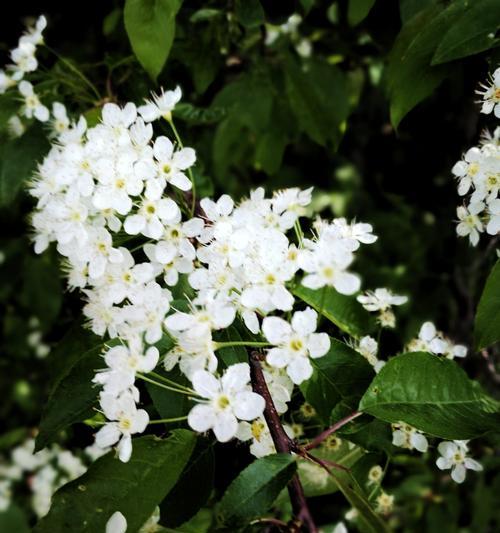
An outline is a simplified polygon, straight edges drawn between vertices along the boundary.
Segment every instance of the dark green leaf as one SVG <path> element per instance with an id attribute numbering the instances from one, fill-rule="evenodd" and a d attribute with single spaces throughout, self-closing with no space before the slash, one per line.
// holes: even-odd
<path id="1" fill-rule="evenodd" d="M 480 299 L 475 319 L 475 327 L 474 331 L 475 345 L 478 349 L 484 348 L 500 340 L 500 261 L 498 261 L 492 270 L 487 280 Z"/>
<path id="2" fill-rule="evenodd" d="M 355 297 L 342 295 L 332 288 L 328 287 L 323 289 L 315 290 L 309 289 L 299 284 L 293 291 L 296 296 L 308 304 L 343 331 L 354 337 L 359 337 L 370 333 L 374 328 L 375 322 L 372 315 L 365 310 Z"/>
<path id="3" fill-rule="evenodd" d="M 300 388 L 307 402 L 311 404 L 325 423 L 329 424 L 331 411 L 340 402 L 352 408 L 351 412 L 355 410 L 357 404 L 373 377 L 374 373 L 373 369 L 363 356 L 345 344 L 335 339 L 331 339 L 331 347 L 326 355 L 317 359 L 310 359 L 314 369 L 312 377 L 303 383 Z"/>
<path id="4" fill-rule="evenodd" d="M 91 382 L 97 369 L 104 367 L 102 356 L 103 344 L 97 346 L 80 354 L 77 358 L 70 358 L 71 362 L 62 372 L 51 392 L 44 408 L 36 441 L 36 450 L 42 449 L 55 439 L 59 431 L 74 423 L 82 421 L 93 415 L 92 407 L 97 399 L 99 389 Z"/>
<path id="5" fill-rule="evenodd" d="M 248 355 L 245 347 L 241 346 L 232 346 L 219 349 L 217 352 L 218 356 L 227 367 L 242 362 L 248 362 Z M 219 342 L 227 342 L 242 341 L 242 338 L 235 326 L 231 326 L 219 332 L 215 336 L 215 340 Z"/>
<path id="6" fill-rule="evenodd" d="M 180 7 L 182 0 L 126 0 L 124 10 L 125 27 L 134 53 L 141 64 L 154 81 L 160 73 L 168 57 L 175 36 L 175 17 Z"/>
<path id="7" fill-rule="evenodd" d="M 382 519 L 373 509 L 362 489 L 351 474 L 346 481 L 341 475 L 333 474 L 334 479 L 337 484 L 339 489 L 354 509 L 358 510 L 358 518 L 361 531 L 373 533 L 386 533 L 389 531 L 386 525 Z"/>
<path id="8" fill-rule="evenodd" d="M 254 27 L 264 23 L 264 12 L 259 0 L 236 0 L 235 12 L 237 19 L 243 26 L 250 27 Z"/>
<path id="9" fill-rule="evenodd" d="M 348 98 L 345 79 L 342 73 L 335 67 L 319 60 L 309 61 L 303 69 L 294 59 L 289 58 L 286 63 L 285 79 L 286 83 L 286 90 L 291 108 L 302 130 L 312 139 L 318 143 L 324 145 L 329 141 L 336 147 L 339 143 L 342 136 L 343 125 L 348 115 Z"/>
<path id="10" fill-rule="evenodd" d="M 375 0 L 349 0 L 348 11 L 348 21 L 351 26 L 354 26 L 360 23 L 369 13 L 375 3 Z"/>
<path id="11" fill-rule="evenodd" d="M 93 463 L 84 475 L 59 489 L 54 496 L 49 514 L 40 521 L 34 529 L 34 533 L 51 533 L 69 531 L 73 533 L 89 533 L 104 532 L 106 523 L 114 512 L 119 511 L 125 516 L 128 526 L 127 531 L 137 531 L 151 515 L 156 507 L 165 497 L 177 482 L 192 453 L 196 440 L 195 434 L 185 430 L 175 430 L 169 438 L 163 439 L 149 436 L 134 439 L 132 457 L 128 463 L 122 463 L 110 453 Z"/>
<path id="12" fill-rule="evenodd" d="M 494 36 L 500 27 L 500 2 L 496 0 L 476 0 L 473 2 L 469 2 L 465 11 L 448 29 L 439 43 L 432 59 L 432 64 L 436 65 L 478 53 L 499 45 L 500 40 Z"/>
<path id="13" fill-rule="evenodd" d="M 269 456 L 256 460 L 241 472 L 235 480 L 229 486 L 219 504 L 217 510 L 217 517 L 220 524 L 229 527 L 243 524 L 260 517 L 267 512 L 281 491 L 292 478 L 296 470 L 296 463 L 294 458 L 287 454 L 274 454 Z"/>
<path id="14" fill-rule="evenodd" d="M 212 443 L 206 439 L 199 438 L 191 459 L 185 468 L 175 486 L 162 503 L 160 507 L 163 525 L 173 528 L 179 526 L 194 516 L 207 501 L 213 489 L 214 467 L 214 455 Z"/>
<path id="15" fill-rule="evenodd" d="M 187 415 L 194 404 L 189 396 L 165 389 L 146 382 L 146 387 L 156 409 L 162 418 L 177 418 Z M 157 373 L 183 386 L 190 386 L 190 383 L 177 367 L 168 372 L 163 370 L 156 370 Z"/>
<path id="16" fill-rule="evenodd" d="M 10 505 L 6 510 L 0 512 L 0 531 L 7 533 L 13 532 L 18 533 L 29 533 L 31 530 L 28 524 L 27 518 L 21 509 L 14 505 Z"/>
<path id="17" fill-rule="evenodd" d="M 498 429 L 500 422 L 500 404 L 484 394 L 478 383 L 471 381 L 460 367 L 453 361 L 426 353 L 417 352 L 403 354 L 390 359 L 377 375 L 361 400 L 359 409 L 380 419 L 393 423 L 403 421 L 429 434 L 446 439 L 470 439 Z"/>
<path id="18" fill-rule="evenodd" d="M 387 74 L 390 103 L 391 122 L 396 128 L 407 113 L 420 102 L 431 94 L 438 85 L 447 77 L 449 70 L 447 65 L 430 66 L 431 59 L 443 34 L 463 12 L 465 0 L 459 0 L 443 10 L 440 5 L 432 5 L 421 11 L 404 25 L 395 42 L 393 49 L 390 54 Z"/>
<path id="19" fill-rule="evenodd" d="M 3 143 L 0 149 L 0 206 L 6 206 L 15 200 L 18 193 L 21 188 L 32 176 L 37 164 L 42 158 L 47 151 L 49 147 L 46 136 L 41 126 L 36 125 L 32 127 L 20 137 Z"/>

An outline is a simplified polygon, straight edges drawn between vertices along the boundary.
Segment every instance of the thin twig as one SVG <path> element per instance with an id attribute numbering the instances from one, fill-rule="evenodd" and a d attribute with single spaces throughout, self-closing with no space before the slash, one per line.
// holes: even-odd
<path id="1" fill-rule="evenodd" d="M 276 449 L 280 453 L 291 453 L 297 450 L 297 445 L 285 432 L 265 380 L 261 365 L 262 355 L 257 352 L 252 352 L 250 358 L 251 378 L 253 390 L 264 398 L 265 404 L 264 417 L 267 423 Z M 318 533 L 318 530 L 310 513 L 301 482 L 297 474 L 289 482 L 288 489 L 294 516 L 299 520 L 306 530 L 312 533 Z"/>
<path id="2" fill-rule="evenodd" d="M 356 411 L 340 420 L 332 426 L 321 433 L 314 439 L 308 444 L 304 446 L 304 449 L 307 450 L 313 449 L 317 447 L 326 439 L 345 425 L 356 418 L 362 415 L 362 412 Z"/>

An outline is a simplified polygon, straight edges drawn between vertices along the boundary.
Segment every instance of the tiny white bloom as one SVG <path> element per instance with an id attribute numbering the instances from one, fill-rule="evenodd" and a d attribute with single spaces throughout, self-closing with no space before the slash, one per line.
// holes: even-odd
<path id="1" fill-rule="evenodd" d="M 465 479 L 467 469 L 478 471 L 484 470 L 481 464 L 467 456 L 468 448 L 467 441 L 443 441 L 438 445 L 438 450 L 441 455 L 436 462 L 437 467 L 442 470 L 451 469 L 451 478 L 457 483 L 462 483 Z"/>

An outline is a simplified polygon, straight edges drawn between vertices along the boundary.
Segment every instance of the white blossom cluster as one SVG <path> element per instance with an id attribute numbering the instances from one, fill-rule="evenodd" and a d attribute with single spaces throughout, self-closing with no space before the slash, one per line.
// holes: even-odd
<path id="1" fill-rule="evenodd" d="M 398 306 L 407 303 L 408 297 L 393 294 L 388 288 L 378 288 L 373 291 L 367 291 L 357 297 L 358 302 L 362 304 L 363 308 L 370 312 L 378 312 L 377 321 L 383 327 L 390 328 L 394 328 L 396 324 L 396 318 L 394 313 L 392 310 L 392 306 Z"/>
<path id="2" fill-rule="evenodd" d="M 370 224 L 316 220 L 312 238 L 304 238 L 298 218 L 311 199 L 311 190 L 286 189 L 267 199 L 261 187 L 237 205 L 227 194 L 215 201 L 202 198 L 195 217 L 188 205 L 192 186 L 190 168 L 196 161 L 195 151 L 162 135 L 155 137 L 152 122 L 161 118 L 172 124 L 171 111 L 181 97 L 180 88 L 155 95 L 144 106 L 105 104 L 100 124 L 88 129 L 84 117 L 75 122 L 66 120 L 31 185 L 31 193 L 38 201 L 32 220 L 36 253 L 42 253 L 53 241 L 63 258 L 69 287 L 82 290 L 87 301 L 83 311 L 93 332 L 113 340 L 104 356 L 105 367 L 96 374 L 94 381 L 101 386 L 100 407 L 108 421 L 95 436 L 99 446 L 117 445 L 120 459 L 127 462 L 132 451 L 131 435 L 143 432 L 150 420 L 146 411 L 137 407 L 140 399 L 135 380 L 154 370 L 161 356 L 155 345 L 167 334 L 176 344 L 162 360 L 167 371 L 177 365 L 193 385 L 186 391 L 198 400 L 187 421 L 197 432 L 212 429 L 221 442 L 237 436 L 239 422 L 250 422 L 261 417 L 265 401 L 251 390 L 248 363 L 233 365 L 220 377 L 216 350 L 224 346 L 213 338 L 240 317 L 249 334 L 263 334 L 267 341 L 256 344 L 271 347 L 267 354 L 266 376 L 274 400 L 284 413 L 294 384 L 299 384 L 313 374 L 310 359 L 326 355 L 331 343 L 326 333 L 316 333 L 317 313 L 309 308 L 294 313 L 288 321 L 268 314 L 293 312 L 295 301 L 291 289 L 300 270 L 303 274 L 302 283 L 313 290 L 329 286 L 346 295 L 359 291 L 361 279 L 349 270 L 360 244 L 375 242 Z M 195 292 L 187 311 L 177 309 L 170 288 L 177 285 L 182 274 Z M 286 233 L 294 230 L 297 243 L 292 242 Z"/>
<path id="3" fill-rule="evenodd" d="M 66 450 L 55 444 L 34 454 L 35 444 L 34 439 L 30 438 L 12 450 L 9 460 L 3 459 L 0 463 L 0 511 L 7 509 L 16 497 L 16 489 L 19 484 L 27 485 L 31 494 L 31 506 L 34 512 L 39 518 L 46 515 L 50 508 L 52 496 L 57 489 L 68 482 L 80 476 L 86 471 L 89 464 L 108 451 L 93 445 L 84 449 L 82 456 L 77 456 L 70 451 Z"/>
<path id="4" fill-rule="evenodd" d="M 4 94 L 7 90 L 15 88 L 19 94 L 22 104 L 20 114 L 29 119 L 35 119 L 45 123 L 50 117 L 49 109 L 41 102 L 31 83 L 25 79 L 25 76 L 37 70 L 38 64 L 36 56 L 37 48 L 44 43 L 43 32 L 47 24 L 46 18 L 42 15 L 38 18 L 34 27 L 30 27 L 20 38 L 16 47 L 10 51 L 11 64 L 8 64 L 5 70 L 0 69 L 0 94 Z M 15 136 L 23 133 L 24 127 L 18 116 L 14 115 L 9 121 L 11 131 Z"/>
<path id="5" fill-rule="evenodd" d="M 500 182 L 500 127 L 497 127 L 492 134 L 488 132 L 484 133 L 479 144 L 467 150 L 462 159 L 453 166 L 452 171 L 458 182 L 458 192 L 460 196 L 467 196 L 467 202 L 457 208 L 457 216 L 459 220 L 457 227 L 458 236 L 468 237 L 470 242 L 474 247 L 478 244 L 481 233 L 485 232 L 490 235 L 498 235 L 500 231 L 500 200 L 499 196 Z M 493 74 L 489 83 L 483 85 L 479 91 L 482 105 L 481 112 L 487 114 L 494 113 L 496 119 L 500 118 L 500 67 Z"/>
<path id="6" fill-rule="evenodd" d="M 461 358 L 467 356 L 467 347 L 459 344 L 455 344 L 441 332 L 436 329 L 435 325 L 431 322 L 425 322 L 421 327 L 417 338 L 411 340 L 408 344 L 407 351 L 412 352 L 426 352 L 445 357 L 448 359 Z"/>

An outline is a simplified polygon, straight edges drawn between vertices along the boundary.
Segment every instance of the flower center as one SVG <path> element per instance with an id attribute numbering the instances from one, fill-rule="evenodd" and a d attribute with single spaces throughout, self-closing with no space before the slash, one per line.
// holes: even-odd
<path id="1" fill-rule="evenodd" d="M 228 397 L 224 395 L 222 395 L 218 397 L 217 402 L 217 406 L 222 410 L 226 409 L 230 404 L 230 401 Z"/>
<path id="2" fill-rule="evenodd" d="M 290 343 L 290 346 L 291 350 L 298 352 L 299 352 L 303 349 L 304 345 L 301 339 L 292 339 Z"/>

